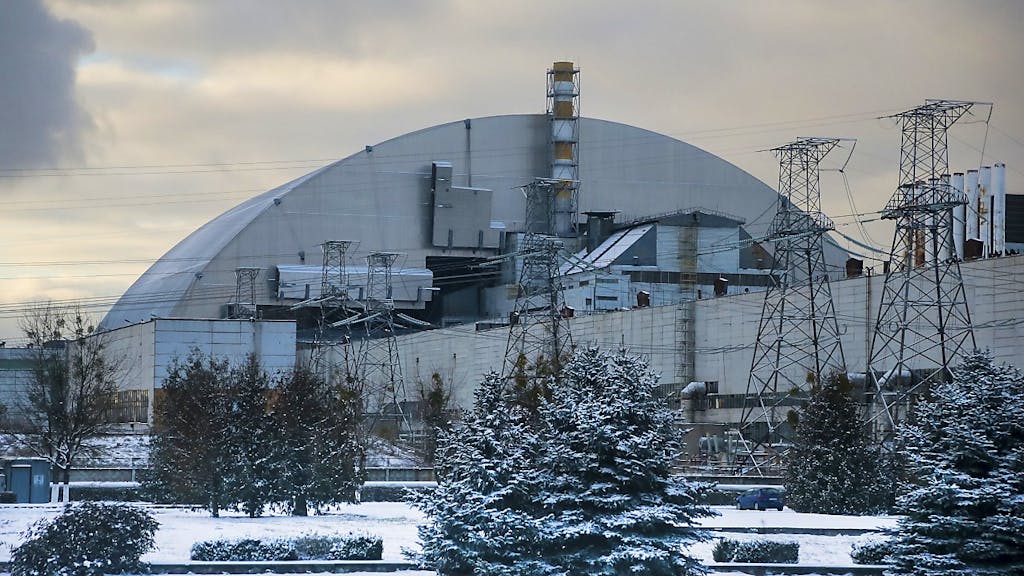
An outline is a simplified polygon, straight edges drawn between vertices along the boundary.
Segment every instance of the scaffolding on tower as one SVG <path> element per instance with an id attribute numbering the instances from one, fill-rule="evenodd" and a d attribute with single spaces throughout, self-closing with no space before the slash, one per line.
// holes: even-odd
<path id="1" fill-rule="evenodd" d="M 946 100 L 928 100 L 925 104 L 893 116 L 902 127 L 899 185 L 882 212 L 882 218 L 894 220 L 896 226 L 877 318 L 871 342 L 866 381 L 868 404 L 867 418 L 878 444 L 890 447 L 896 427 L 905 416 L 913 399 L 933 384 L 951 378 L 951 367 L 960 355 L 974 349 L 975 344 L 970 315 L 954 241 L 954 209 L 966 204 L 966 197 L 948 178 L 947 130 L 978 102 Z"/>
<path id="2" fill-rule="evenodd" d="M 791 413 L 807 400 L 813 387 L 834 372 L 845 373 L 846 368 L 823 248 L 824 237 L 835 225 L 821 211 L 819 166 L 824 157 L 846 139 L 830 138 L 801 138 L 773 150 L 780 160 L 779 207 L 767 234 L 775 245 L 772 283 L 766 292 L 749 376 L 740 429 L 741 436 L 749 443 L 751 471 L 762 475 L 779 467 L 793 436 Z"/>
<path id="3" fill-rule="evenodd" d="M 551 124 L 551 177 L 549 181 L 551 194 L 551 233 L 560 237 L 574 237 L 578 231 L 579 167 L 579 106 L 580 102 L 579 71 L 572 62 L 554 62 L 547 74 L 547 114 Z"/>

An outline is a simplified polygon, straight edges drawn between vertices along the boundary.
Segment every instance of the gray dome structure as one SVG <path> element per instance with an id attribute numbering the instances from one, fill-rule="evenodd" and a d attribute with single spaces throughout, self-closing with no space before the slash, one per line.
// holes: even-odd
<path id="1" fill-rule="evenodd" d="M 370 251 L 400 252 L 395 269 L 432 270 L 436 282 L 455 262 L 474 262 L 499 255 L 507 247 L 503 241 L 439 245 L 433 229 L 438 223 L 432 191 L 432 165 L 436 162 L 452 164 L 452 184 L 480 197 L 475 213 L 498 238 L 524 231 L 526 207 L 523 186 L 551 174 L 550 145 L 551 119 L 543 113 L 468 119 L 434 126 L 379 143 L 253 198 L 220 215 L 185 238 L 142 274 L 111 309 L 100 327 L 110 329 L 155 318 L 217 318 L 225 316 L 225 306 L 235 300 L 237 268 L 261 268 L 255 284 L 255 304 L 262 310 L 284 310 L 302 299 L 283 291 L 279 271 L 291 266 L 319 269 L 322 260 L 321 245 L 328 240 L 352 240 L 351 262 L 361 262 Z M 685 142 L 644 129 L 605 120 L 579 118 L 579 211 L 617 211 L 622 222 L 694 209 L 722 213 L 743 221 L 746 231 L 754 237 L 764 233 L 773 216 L 779 195 L 770 187 L 729 162 Z M 835 245 L 827 247 L 829 261 L 836 266 L 846 257 Z"/>

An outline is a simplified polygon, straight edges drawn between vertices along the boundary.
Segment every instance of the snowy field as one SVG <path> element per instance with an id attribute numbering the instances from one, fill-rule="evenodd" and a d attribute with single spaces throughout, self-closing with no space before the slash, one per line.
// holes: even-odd
<path id="1" fill-rule="evenodd" d="M 352 532 L 365 532 L 382 536 L 384 544 L 383 560 L 404 560 L 402 549 L 418 549 L 416 525 L 424 519 L 421 513 L 405 503 L 374 502 L 333 507 L 327 514 L 305 517 L 273 516 L 251 519 L 239 514 L 227 513 L 220 518 L 211 518 L 205 510 L 179 507 L 150 507 L 160 525 L 156 538 L 157 549 L 142 557 L 147 562 L 183 562 L 188 560 L 190 547 L 197 541 L 248 537 L 267 538 L 282 538 L 306 534 L 334 534 Z M 895 526 L 897 519 L 890 517 L 862 517 L 796 513 L 787 508 L 783 511 L 742 511 L 729 507 L 715 507 L 720 516 L 703 520 L 707 528 L 756 529 L 760 527 L 775 528 L 820 528 L 873 530 Z M 859 536 L 833 536 L 790 534 L 759 534 L 716 531 L 715 536 L 738 540 L 761 539 L 800 542 L 800 564 L 848 565 L 852 563 L 849 554 L 852 544 L 876 537 L 870 534 Z M 51 505 L 0 505 L 0 562 L 9 560 L 12 547 L 20 543 L 22 533 L 32 522 L 57 515 L 59 507 Z M 710 563 L 713 541 L 694 545 L 690 553 Z M 428 573 L 406 572 L 405 576 Z"/>

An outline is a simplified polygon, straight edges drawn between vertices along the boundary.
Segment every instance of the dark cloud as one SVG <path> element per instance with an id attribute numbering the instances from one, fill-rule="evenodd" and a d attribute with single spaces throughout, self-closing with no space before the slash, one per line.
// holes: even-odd
<path id="1" fill-rule="evenodd" d="M 91 33 L 75 22 L 54 17 L 41 0 L 14 0 L 4 3 L 0 20 L 0 124 L 4 133 L 0 139 L 0 168 L 22 168 L 54 165 L 66 157 L 80 155 L 80 135 L 92 124 L 89 115 L 76 103 L 75 92 L 76 67 L 79 57 L 92 51 L 93 43 Z"/>

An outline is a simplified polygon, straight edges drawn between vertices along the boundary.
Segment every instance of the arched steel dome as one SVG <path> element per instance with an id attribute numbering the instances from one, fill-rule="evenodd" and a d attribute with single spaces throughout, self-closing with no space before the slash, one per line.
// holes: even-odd
<path id="1" fill-rule="evenodd" d="M 497 250 L 435 246 L 432 240 L 431 162 L 451 162 L 454 185 L 491 190 L 490 221 L 507 233 L 523 230 L 526 206 L 520 187 L 550 173 L 550 120 L 546 114 L 496 116 L 457 121 L 415 131 L 370 147 L 251 199 L 222 214 L 186 237 L 141 275 L 106 315 L 101 327 L 113 328 L 155 317 L 218 318 L 235 295 L 235 269 L 254 266 L 267 271 L 256 282 L 257 305 L 282 305 L 272 274 L 280 265 L 320 266 L 320 245 L 326 240 L 351 240 L 357 243 L 350 254 L 356 262 L 373 250 L 403 253 L 396 266 L 425 269 L 429 257 L 489 257 Z M 685 142 L 641 128 L 604 120 L 581 118 L 579 130 L 579 211 L 617 211 L 627 220 L 700 207 L 742 218 L 752 236 L 765 232 L 779 195 L 770 187 L 729 162 Z M 838 264 L 843 256 L 832 246 L 830 260 Z"/>

